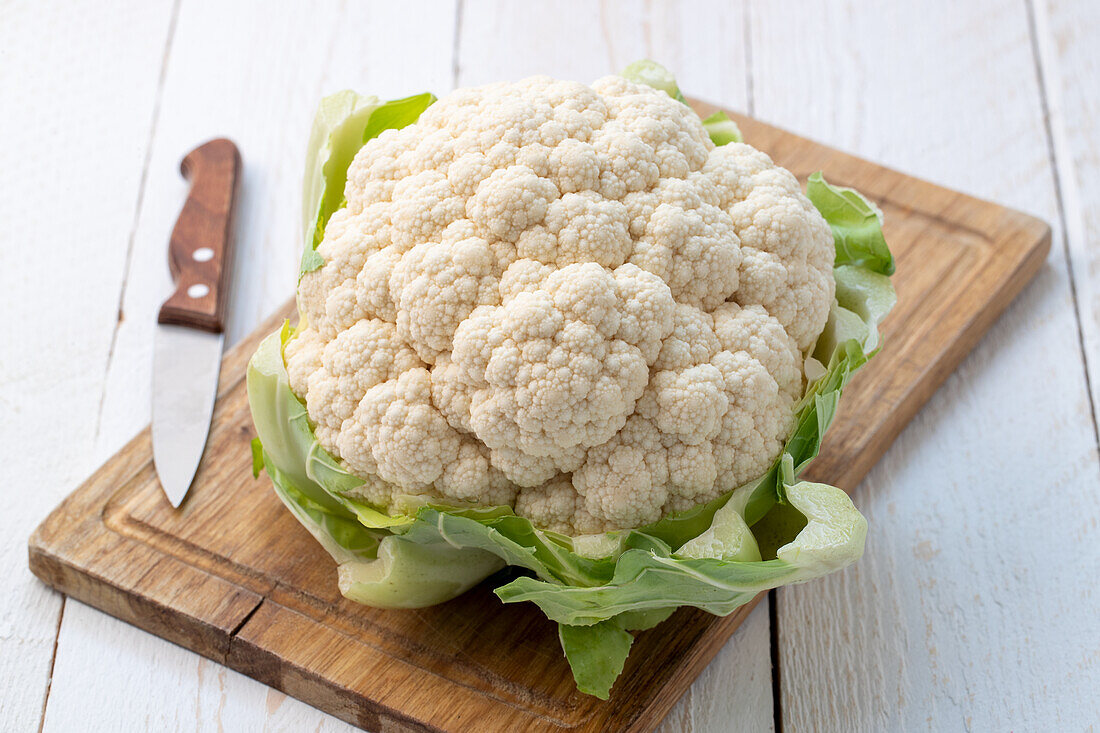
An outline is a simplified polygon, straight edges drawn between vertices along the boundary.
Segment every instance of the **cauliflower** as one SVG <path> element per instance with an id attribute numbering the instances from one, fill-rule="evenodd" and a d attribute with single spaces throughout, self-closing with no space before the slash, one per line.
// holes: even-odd
<path id="1" fill-rule="evenodd" d="M 834 298 L 834 241 L 830 226 L 802 192 L 795 176 L 749 145 L 733 142 L 716 148 L 698 116 L 668 93 L 615 76 L 587 85 L 541 77 L 456 91 L 427 108 L 414 124 L 384 131 L 359 149 L 346 172 L 345 205 L 330 218 L 316 251 L 325 264 L 303 275 L 297 297 L 303 324 L 284 349 L 289 384 L 304 404 L 321 446 L 364 482 L 358 493 L 383 510 L 411 496 L 511 507 L 539 527 L 574 535 L 638 527 L 711 499 L 768 471 L 794 427 L 796 407 L 804 392 L 804 362 L 826 323 Z"/>
<path id="2" fill-rule="evenodd" d="M 721 111 L 699 120 L 664 67 L 642 60 L 591 87 L 542 77 L 457 91 L 437 103 L 430 93 L 385 102 L 346 90 L 322 99 L 307 150 L 303 257 L 298 295 L 300 322 L 267 336 L 249 361 L 246 386 L 257 435 L 252 444 L 253 472 L 267 471 L 277 496 L 337 563 L 340 593 L 352 601 L 385 608 L 419 608 L 452 599 L 507 564 L 523 570 L 494 590 L 503 603 L 534 603 L 553 622 L 580 691 L 605 699 L 626 658 L 634 630 L 652 627 L 683 604 L 724 616 L 767 589 L 837 571 L 860 557 L 868 524 L 840 489 L 798 479 L 819 451 L 846 383 L 882 346 L 879 324 L 895 303 L 894 260 L 882 232 L 883 212 L 857 192 L 809 175 L 805 196 L 794 176 L 742 141 L 736 123 Z"/>

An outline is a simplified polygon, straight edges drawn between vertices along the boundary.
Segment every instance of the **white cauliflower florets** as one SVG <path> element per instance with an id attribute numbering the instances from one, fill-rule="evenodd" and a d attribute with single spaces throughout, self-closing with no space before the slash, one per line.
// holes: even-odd
<path id="1" fill-rule="evenodd" d="M 767 471 L 793 427 L 795 407 L 803 392 L 803 357 L 823 329 L 834 294 L 832 233 L 792 176 L 748 144 L 714 147 L 697 116 L 663 92 L 610 76 L 591 86 L 536 77 L 515 83 L 459 90 L 436 102 L 412 126 L 385 132 L 362 147 L 347 172 L 346 207 L 331 216 L 318 251 L 326 264 L 301 278 L 298 304 L 305 324 L 284 350 L 291 387 L 303 399 L 321 445 L 366 482 L 356 495 L 384 508 L 409 493 L 481 504 L 507 504 L 539 526 L 575 535 L 637 526 L 713 498 Z"/>

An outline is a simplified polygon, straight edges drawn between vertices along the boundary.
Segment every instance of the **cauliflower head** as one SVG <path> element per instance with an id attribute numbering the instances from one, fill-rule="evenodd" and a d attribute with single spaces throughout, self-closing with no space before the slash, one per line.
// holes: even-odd
<path id="1" fill-rule="evenodd" d="M 790 173 L 746 143 L 715 147 L 695 112 L 663 92 L 613 75 L 588 86 L 544 77 L 457 90 L 428 108 L 413 125 L 379 134 L 361 148 L 348 168 L 344 207 L 332 214 L 317 249 L 324 266 L 303 275 L 297 292 L 302 325 L 284 350 L 290 386 L 306 406 L 319 443 L 363 481 L 358 496 L 384 509 L 411 495 L 486 505 L 508 505 L 540 527 L 574 535 L 637 527 L 714 498 L 768 471 L 794 426 L 795 409 L 805 389 L 804 360 L 826 323 L 835 294 L 833 233 Z"/>

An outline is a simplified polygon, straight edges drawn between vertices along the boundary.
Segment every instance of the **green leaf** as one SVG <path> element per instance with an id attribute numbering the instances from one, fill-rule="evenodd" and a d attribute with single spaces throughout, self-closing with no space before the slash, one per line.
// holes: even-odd
<path id="1" fill-rule="evenodd" d="M 438 99 L 433 93 L 423 93 L 404 98 L 386 102 L 377 108 L 371 115 L 362 136 L 363 144 L 376 137 L 386 129 L 401 129 L 417 121 L 422 113 Z"/>
<path id="2" fill-rule="evenodd" d="M 463 593 L 505 565 L 498 557 L 475 549 L 457 549 L 443 542 L 421 544 L 407 541 L 383 530 L 371 530 L 310 500 L 287 476 L 276 469 L 270 474 L 277 494 L 291 511 L 338 563 L 338 586 L 345 597 L 371 606 L 387 608 L 418 608 L 437 604 Z"/>
<path id="3" fill-rule="evenodd" d="M 724 111 L 718 111 L 702 120 L 703 125 L 714 144 L 720 146 L 733 142 L 743 142 L 743 138 L 738 126 Z"/>
<path id="4" fill-rule="evenodd" d="M 687 541 L 675 552 L 678 556 L 697 559 L 706 558 L 751 562 L 760 560 L 761 556 L 757 543 L 752 531 L 744 519 L 745 502 L 734 500 L 731 496 L 731 500 L 715 513 L 712 523 L 705 531 Z"/>
<path id="5" fill-rule="evenodd" d="M 315 250 L 323 239 L 325 228 L 331 215 L 345 205 L 344 190 L 348 166 L 363 144 L 387 129 L 399 129 L 416 121 L 420 115 L 436 98 L 430 92 L 384 103 L 375 96 L 362 96 L 353 91 L 345 90 L 323 98 L 316 113 L 307 149 L 303 190 L 303 236 L 305 244 L 300 269 L 301 274 L 317 270 L 325 261 Z"/>
<path id="6" fill-rule="evenodd" d="M 323 236 L 324 227 L 332 213 L 337 210 L 343 191 L 348 166 L 362 144 L 362 134 L 373 111 L 382 103 L 377 97 L 360 95 L 349 89 L 322 98 L 316 113 L 307 147 L 304 171 L 302 216 L 304 249 L 300 272 L 304 273 L 317 269 L 323 264 L 323 259 L 315 251 Z"/>
<path id="7" fill-rule="evenodd" d="M 550 619 L 562 624 L 586 626 L 607 621 L 622 613 L 666 608 L 671 605 L 688 605 L 722 616 L 751 600 L 757 593 L 785 584 L 808 580 L 843 568 L 861 557 L 867 528 L 866 521 L 841 490 L 825 484 L 799 482 L 784 487 L 789 503 L 805 517 L 806 525 L 792 540 L 780 547 L 775 560 L 747 561 L 710 558 L 663 557 L 643 550 L 629 550 L 621 555 L 610 583 L 595 587 L 568 587 L 523 576 L 495 590 L 504 603 L 528 601 L 535 602 Z"/>
<path id="8" fill-rule="evenodd" d="M 665 92 L 674 99 L 682 103 L 687 104 L 686 100 L 680 90 L 672 73 L 663 66 L 649 59 L 643 59 L 630 63 L 619 75 L 630 81 L 648 86 Z"/>
<path id="9" fill-rule="evenodd" d="M 652 628 L 666 620 L 675 612 L 676 607 L 671 606 L 666 608 L 649 609 L 644 611 L 630 611 L 617 615 L 614 620 L 623 628 L 628 631 L 640 631 Z"/>
<path id="10" fill-rule="evenodd" d="M 311 247 L 304 248 L 300 266 L 300 274 L 304 274 L 321 268 L 324 264 L 324 260 L 322 256 L 316 252 L 315 247 L 320 242 L 318 241 Z M 319 222 L 317 231 L 321 233 L 323 239 L 323 223 Z"/>
<path id="11" fill-rule="evenodd" d="M 380 541 L 387 533 L 366 528 L 357 522 L 314 501 L 296 484 L 291 477 L 272 465 L 269 457 L 265 455 L 265 462 L 277 495 L 295 516 L 329 553 L 338 564 L 359 563 L 376 559 Z"/>
<path id="12" fill-rule="evenodd" d="M 559 624 L 559 639 L 570 666 L 579 690 L 604 700 L 608 699 L 610 688 L 621 673 L 634 638 L 613 620 L 589 626 L 574 626 Z"/>
<path id="13" fill-rule="evenodd" d="M 493 554 L 470 548 L 457 548 L 445 542 L 414 542 L 400 535 L 388 535 L 381 540 L 376 559 L 370 562 L 346 563 L 339 566 L 339 586 L 342 594 L 351 600 L 375 607 L 390 608 L 420 608 L 438 604 L 462 594 L 491 574 L 504 567 L 505 563 Z"/>
<path id="14" fill-rule="evenodd" d="M 273 468 L 277 468 L 296 489 L 329 512 L 350 519 L 355 519 L 354 513 L 345 508 L 340 500 L 327 492 L 310 477 L 307 466 L 317 441 L 309 422 L 305 407 L 298 400 L 290 389 L 282 353 L 281 333 L 273 333 L 263 340 L 250 360 L 246 373 L 246 384 L 253 421 L 259 439 L 263 444 L 265 468 L 274 479 Z"/>
<path id="15" fill-rule="evenodd" d="M 836 250 L 836 265 L 856 265 L 884 275 L 893 275 L 895 267 L 894 260 L 882 233 L 882 212 L 853 189 L 833 186 L 825 181 L 819 171 L 808 177 L 807 196 L 832 228 Z"/>
<path id="16" fill-rule="evenodd" d="M 588 558 L 575 553 L 567 543 L 568 538 L 535 528 L 528 519 L 514 515 L 509 507 L 494 507 L 491 511 L 497 516 L 472 516 L 460 509 L 443 510 L 430 506 L 419 510 L 416 520 L 404 535 L 413 541 L 435 541 L 439 538 L 455 547 L 473 547 L 493 553 L 511 565 L 528 569 L 546 581 L 576 585 L 595 585 L 609 580 L 614 572 L 615 557 Z M 566 543 L 555 541 L 555 537 L 562 537 Z"/>
<path id="17" fill-rule="evenodd" d="M 254 478 L 258 478 L 260 473 L 264 468 L 263 449 L 261 441 L 258 437 L 253 437 L 250 443 L 252 459 L 252 473 Z"/>
<path id="18" fill-rule="evenodd" d="M 833 333 L 834 340 L 841 343 L 848 338 L 856 338 L 860 340 L 865 354 L 875 354 L 880 345 L 879 325 L 896 303 L 896 293 L 892 284 L 887 276 L 854 265 L 840 265 L 833 270 L 836 288 L 837 309 L 855 315 L 864 325 L 864 329 L 858 334 Z M 819 349 L 822 342 L 819 337 Z"/>

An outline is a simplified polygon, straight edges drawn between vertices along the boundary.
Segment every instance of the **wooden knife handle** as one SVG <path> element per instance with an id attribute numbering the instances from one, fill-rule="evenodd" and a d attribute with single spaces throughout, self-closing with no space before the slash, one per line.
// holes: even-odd
<path id="1" fill-rule="evenodd" d="M 158 316 L 158 323 L 180 325 L 217 333 L 223 332 L 232 259 L 232 233 L 233 217 L 242 164 L 238 149 L 231 140 L 220 138 L 205 143 L 188 154 L 181 162 L 181 172 L 191 183 L 191 189 L 172 232 L 169 247 L 169 266 L 177 290 L 163 303 Z"/>

